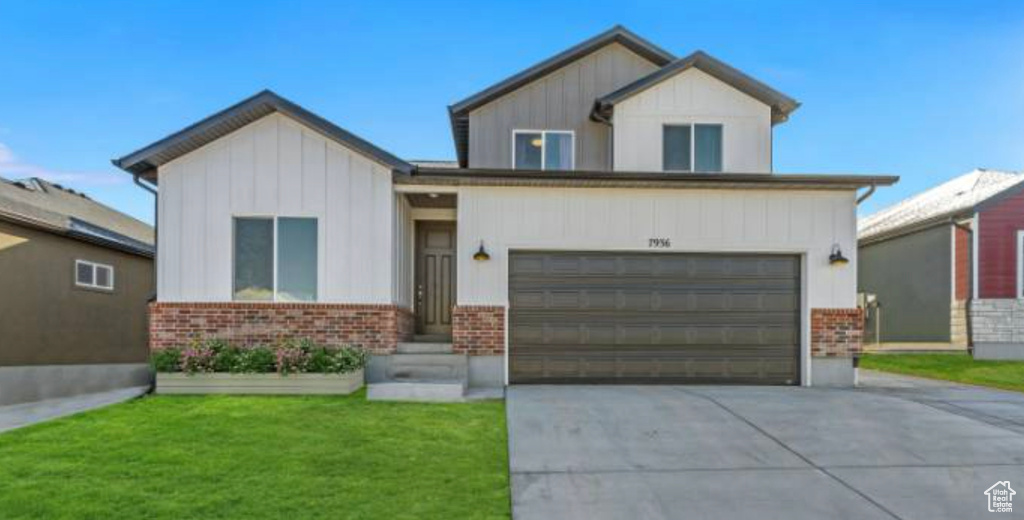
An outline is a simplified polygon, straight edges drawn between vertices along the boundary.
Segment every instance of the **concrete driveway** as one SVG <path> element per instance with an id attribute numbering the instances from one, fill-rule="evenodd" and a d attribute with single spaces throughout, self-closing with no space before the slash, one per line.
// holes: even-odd
<path id="1" fill-rule="evenodd" d="M 888 518 L 919 519 L 1009 518 L 1024 517 L 1024 395 L 878 374 L 864 374 L 865 387 L 855 390 L 766 387 L 615 386 L 521 386 L 509 388 L 507 402 L 514 519 L 757 519 Z M 1007 479 L 1020 493 L 1014 513 L 989 513 L 985 489 Z"/>

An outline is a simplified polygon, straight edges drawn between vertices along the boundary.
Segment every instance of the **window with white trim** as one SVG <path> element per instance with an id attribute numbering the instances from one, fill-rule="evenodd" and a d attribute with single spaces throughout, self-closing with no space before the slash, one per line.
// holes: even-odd
<path id="1" fill-rule="evenodd" d="M 113 266 L 93 262 L 84 260 L 75 260 L 75 284 L 79 287 L 112 291 L 114 288 L 114 270 Z"/>
<path id="2" fill-rule="evenodd" d="M 513 130 L 513 168 L 529 170 L 572 170 L 574 166 L 574 132 L 570 131 L 540 130 Z"/>
<path id="3" fill-rule="evenodd" d="M 234 217 L 234 271 L 233 294 L 236 301 L 279 301 L 288 302 L 317 300 L 318 261 L 318 222 L 316 218 L 304 217 Z"/>
<path id="4" fill-rule="evenodd" d="M 664 125 L 663 130 L 663 171 L 698 172 L 714 173 L 723 171 L 723 125 L 717 124 L 682 124 L 678 125 Z"/>
<path id="5" fill-rule="evenodd" d="M 1017 258 L 1017 297 L 1023 299 L 1024 299 L 1024 230 L 1017 230 L 1017 242 L 1016 246 Z"/>

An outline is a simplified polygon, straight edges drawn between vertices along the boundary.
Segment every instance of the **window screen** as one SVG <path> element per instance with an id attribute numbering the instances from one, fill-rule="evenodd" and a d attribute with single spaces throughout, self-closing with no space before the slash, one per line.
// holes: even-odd
<path id="1" fill-rule="evenodd" d="M 542 167 L 542 150 L 544 143 L 542 134 L 538 132 L 536 133 L 520 132 L 514 134 L 515 148 L 514 169 L 527 169 L 540 170 Z"/>
<path id="2" fill-rule="evenodd" d="M 278 255 L 277 300 L 282 301 L 315 301 L 317 296 L 317 220 L 313 218 L 287 218 L 283 217 L 278 219 Z"/>
<path id="3" fill-rule="evenodd" d="M 695 134 L 694 139 L 696 152 L 695 157 L 695 165 L 694 170 L 698 172 L 722 172 L 722 125 L 711 125 L 699 124 L 695 126 Z"/>
<path id="4" fill-rule="evenodd" d="M 235 218 L 234 247 L 234 299 L 239 300 L 273 300 L 273 228 L 274 222 L 272 218 Z"/>
<path id="5" fill-rule="evenodd" d="M 665 171 L 678 171 L 687 172 L 691 171 L 691 125 L 671 125 L 663 127 L 663 163 Z"/>

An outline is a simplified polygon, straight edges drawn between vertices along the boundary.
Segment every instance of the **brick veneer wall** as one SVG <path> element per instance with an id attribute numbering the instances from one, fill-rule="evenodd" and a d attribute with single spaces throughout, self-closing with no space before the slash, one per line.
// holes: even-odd
<path id="1" fill-rule="evenodd" d="M 308 338 L 323 344 L 336 345 L 346 344 L 360 346 L 375 354 L 387 354 L 394 351 L 398 342 L 411 339 L 414 321 L 412 314 L 408 309 L 392 305 L 305 303 L 248 303 L 234 302 L 212 303 L 184 302 L 158 302 L 150 304 L 150 348 L 155 349 L 184 345 L 194 338 L 218 338 L 245 345 L 274 342 L 284 338 Z"/>
<path id="2" fill-rule="evenodd" d="M 503 355 L 505 347 L 505 308 L 501 306 L 456 306 L 453 310 L 452 320 L 453 324 L 453 352 L 474 355 Z"/>
<path id="3" fill-rule="evenodd" d="M 817 357 L 849 357 L 860 353 L 862 349 L 864 322 L 863 310 L 858 308 L 851 309 L 811 309 L 811 355 Z"/>

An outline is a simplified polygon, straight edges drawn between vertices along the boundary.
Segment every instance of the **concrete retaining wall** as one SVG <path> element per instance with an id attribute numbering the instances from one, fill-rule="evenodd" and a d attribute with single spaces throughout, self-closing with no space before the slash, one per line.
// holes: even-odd
<path id="1" fill-rule="evenodd" d="M 152 381 L 152 371 L 148 363 L 129 363 L 123 364 L 61 365 L 17 366 L 0 367 L 0 405 L 6 405 L 99 392 L 117 389 L 150 385 Z"/>
<path id="2" fill-rule="evenodd" d="M 853 364 L 853 359 L 848 357 L 811 357 L 811 386 L 816 387 L 853 387 L 856 383 L 856 370 Z"/>

